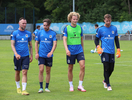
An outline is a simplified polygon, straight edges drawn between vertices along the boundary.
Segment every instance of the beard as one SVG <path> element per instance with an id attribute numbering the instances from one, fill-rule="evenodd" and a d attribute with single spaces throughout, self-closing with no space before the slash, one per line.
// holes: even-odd
<path id="1" fill-rule="evenodd" d="M 25 28 L 23 27 L 20 28 L 23 30 L 25 30 Z"/>
<path id="2" fill-rule="evenodd" d="M 45 31 L 49 31 L 49 28 L 44 28 Z"/>

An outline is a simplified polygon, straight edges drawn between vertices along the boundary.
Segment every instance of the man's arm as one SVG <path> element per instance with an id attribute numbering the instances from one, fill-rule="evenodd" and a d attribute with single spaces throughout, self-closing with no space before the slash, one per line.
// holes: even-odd
<path id="1" fill-rule="evenodd" d="M 33 58 L 33 53 L 32 42 L 30 40 L 29 45 L 30 57 L 30 62 L 32 62 Z"/>
<path id="2" fill-rule="evenodd" d="M 66 53 L 69 57 L 71 55 L 69 49 L 68 51 L 67 42 L 67 37 L 65 36 L 63 36 L 63 42 L 66 52 Z"/>
<path id="3" fill-rule="evenodd" d="M 84 47 L 83 36 L 81 38 L 81 43 L 83 50 L 84 53 Z"/>
<path id="4" fill-rule="evenodd" d="M 57 46 L 57 41 L 53 41 L 53 46 L 50 52 L 51 53 L 48 53 L 47 57 L 51 57 L 51 56 L 55 50 Z"/>
<path id="5" fill-rule="evenodd" d="M 11 46 L 12 50 L 14 53 L 17 60 L 18 60 L 22 57 L 18 54 L 17 53 L 15 47 L 15 41 L 13 40 L 11 40 Z"/>
<path id="6" fill-rule="evenodd" d="M 99 46 L 99 38 L 95 37 L 94 44 L 95 42 L 96 48 L 98 44 Z"/>
<path id="7" fill-rule="evenodd" d="M 120 47 L 118 36 L 115 37 L 115 43 L 118 50 Z"/>
<path id="8" fill-rule="evenodd" d="M 35 42 L 35 57 L 38 61 L 39 56 L 38 51 L 38 43 L 40 42 L 36 41 Z"/>

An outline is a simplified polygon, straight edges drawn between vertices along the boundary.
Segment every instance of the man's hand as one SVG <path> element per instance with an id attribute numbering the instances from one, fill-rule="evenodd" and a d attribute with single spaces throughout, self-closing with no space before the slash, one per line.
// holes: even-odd
<path id="1" fill-rule="evenodd" d="M 47 55 L 48 58 L 52 56 L 52 53 L 50 51 Z"/>
<path id="2" fill-rule="evenodd" d="M 119 58 L 121 56 L 120 49 L 117 49 L 116 57 Z"/>
<path id="3" fill-rule="evenodd" d="M 67 56 L 69 56 L 70 58 L 71 54 L 69 50 L 68 49 L 66 52 Z"/>
<path id="4" fill-rule="evenodd" d="M 39 56 L 39 54 L 37 52 L 35 56 L 36 60 L 38 60 Z"/>
<path id="5" fill-rule="evenodd" d="M 21 57 L 19 54 L 15 54 L 16 59 L 19 60 Z"/>
<path id="6" fill-rule="evenodd" d="M 97 45 L 97 50 L 98 54 L 102 54 L 103 53 L 103 49 L 99 46 L 101 45 Z"/>

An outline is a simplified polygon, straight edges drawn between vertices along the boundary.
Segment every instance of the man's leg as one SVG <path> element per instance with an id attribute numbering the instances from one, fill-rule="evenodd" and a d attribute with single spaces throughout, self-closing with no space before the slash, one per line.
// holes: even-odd
<path id="1" fill-rule="evenodd" d="M 111 75 L 110 72 L 110 63 L 106 62 L 103 63 L 104 67 L 104 73 L 105 81 L 107 85 L 107 90 L 109 91 L 113 90 L 112 89 L 110 85 L 109 76 Z"/>
<path id="2" fill-rule="evenodd" d="M 44 64 L 40 64 L 39 67 L 39 80 L 40 88 L 38 92 L 40 93 L 43 92 L 43 76 L 44 68 Z"/>
<path id="3" fill-rule="evenodd" d="M 109 76 L 109 78 L 114 70 L 114 63 L 109 63 L 110 65 Z"/>
<path id="4" fill-rule="evenodd" d="M 80 60 L 79 62 L 80 68 L 79 79 L 79 83 L 78 90 L 83 91 L 81 92 L 86 92 L 86 91 L 83 87 L 82 85 L 85 73 L 85 60 Z"/>
<path id="5" fill-rule="evenodd" d="M 20 71 L 16 70 L 15 73 L 15 80 L 17 88 L 17 93 L 21 93 L 20 84 Z"/>
<path id="6" fill-rule="evenodd" d="M 70 88 L 69 92 L 70 90 L 71 92 L 74 91 L 73 86 L 73 72 L 72 74 L 73 68 L 73 64 L 68 64 L 68 77 Z"/>
<path id="7" fill-rule="evenodd" d="M 109 84 L 109 63 L 108 62 L 104 62 L 103 64 L 104 68 L 104 77 L 106 84 Z"/>
<path id="8" fill-rule="evenodd" d="M 27 69 L 23 69 L 22 72 L 22 95 L 30 95 L 28 94 L 30 93 L 26 92 L 27 80 L 27 74 L 28 70 Z"/>
<path id="9" fill-rule="evenodd" d="M 50 90 L 48 88 L 50 79 L 50 75 L 51 67 L 47 66 L 46 67 L 46 83 L 45 90 L 46 92 L 50 92 Z"/>

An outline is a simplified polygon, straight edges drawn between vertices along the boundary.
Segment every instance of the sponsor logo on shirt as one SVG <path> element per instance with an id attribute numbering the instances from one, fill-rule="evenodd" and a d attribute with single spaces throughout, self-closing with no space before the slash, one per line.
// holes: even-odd
<path id="1" fill-rule="evenodd" d="M 46 39 L 41 41 L 41 42 L 50 43 L 51 43 L 51 41 L 47 41 L 47 38 L 44 38 Z"/>
<path id="2" fill-rule="evenodd" d="M 28 37 L 28 34 L 26 34 L 26 37 Z"/>
<path id="3" fill-rule="evenodd" d="M 112 31 L 112 34 L 114 34 L 114 31 Z"/>
<path id="4" fill-rule="evenodd" d="M 50 35 L 49 38 L 52 38 L 52 35 Z"/>
<path id="5" fill-rule="evenodd" d="M 114 37 L 110 37 L 110 35 L 108 35 L 108 37 L 103 38 L 106 39 L 114 39 Z"/>

